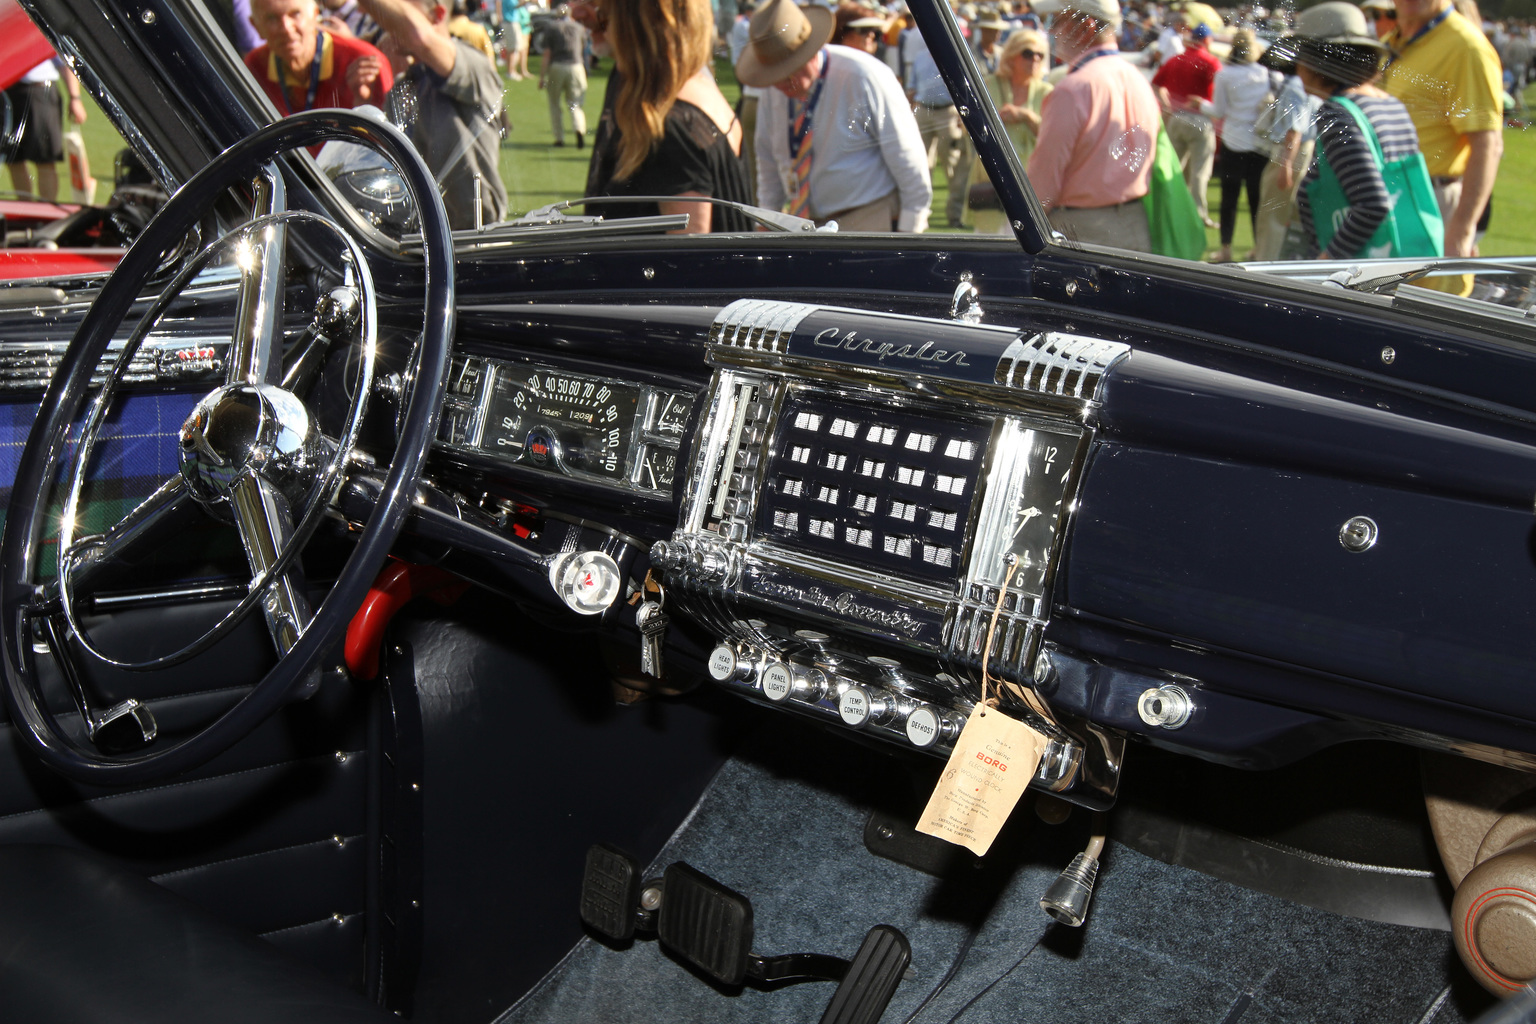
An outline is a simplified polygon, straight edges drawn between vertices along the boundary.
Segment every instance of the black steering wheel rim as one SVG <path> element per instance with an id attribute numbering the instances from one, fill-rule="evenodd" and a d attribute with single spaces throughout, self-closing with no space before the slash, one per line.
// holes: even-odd
<path id="1" fill-rule="evenodd" d="M 130 785 L 190 770 L 226 750 L 290 700 L 328 649 L 341 637 L 404 524 L 439 419 L 454 325 L 452 240 L 447 216 L 432 176 L 406 137 L 392 126 L 346 110 L 320 110 L 301 113 L 269 125 L 224 152 L 177 191 L 126 254 L 86 314 L 46 392 L 19 462 L 0 545 L 0 660 L 9 715 L 26 742 L 45 764 L 71 779 L 98 785 Z M 332 139 L 365 143 L 381 153 L 399 170 L 419 212 L 425 270 L 424 325 L 409 368 L 414 378 L 398 427 L 398 442 L 377 502 L 341 574 L 293 648 L 240 701 L 204 729 L 168 747 L 127 757 L 110 757 L 84 747 L 63 728 L 40 694 L 28 620 L 40 592 L 37 557 L 46 522 L 48 496 L 61 464 L 69 427 L 83 406 L 93 373 L 141 290 L 162 259 L 221 193 L 282 153 Z"/>

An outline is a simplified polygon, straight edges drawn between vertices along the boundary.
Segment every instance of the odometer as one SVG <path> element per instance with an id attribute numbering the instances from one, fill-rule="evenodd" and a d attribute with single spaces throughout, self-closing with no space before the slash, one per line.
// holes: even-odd
<path id="1" fill-rule="evenodd" d="M 531 465 L 612 478 L 623 478 L 628 468 L 635 421 L 641 393 L 639 388 L 602 379 L 544 369 L 504 365 L 498 366 L 480 444 L 482 449 L 510 456 Z"/>

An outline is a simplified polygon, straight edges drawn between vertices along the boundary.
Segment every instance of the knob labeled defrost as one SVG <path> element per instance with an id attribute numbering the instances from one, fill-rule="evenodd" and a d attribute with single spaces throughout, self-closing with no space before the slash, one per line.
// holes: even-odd
<path id="1" fill-rule="evenodd" d="M 918 707 L 908 717 L 905 724 L 906 736 L 914 746 L 921 748 L 931 747 L 942 737 L 944 730 L 944 722 L 933 709 L 928 707 Z"/>

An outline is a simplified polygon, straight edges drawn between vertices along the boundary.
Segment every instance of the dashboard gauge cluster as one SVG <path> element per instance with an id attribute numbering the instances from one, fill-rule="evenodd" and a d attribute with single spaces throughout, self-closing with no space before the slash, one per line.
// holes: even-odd
<path id="1" fill-rule="evenodd" d="M 600 481 L 634 490 L 670 495 L 676 475 L 678 451 L 692 408 L 693 396 L 634 382 L 571 372 L 550 366 L 462 356 L 454 359 L 438 443 L 452 448 L 497 456 L 532 468 Z"/>

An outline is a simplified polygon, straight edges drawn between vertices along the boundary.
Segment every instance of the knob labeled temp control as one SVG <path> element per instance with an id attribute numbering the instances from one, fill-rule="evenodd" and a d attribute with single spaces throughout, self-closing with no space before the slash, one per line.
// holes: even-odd
<path id="1" fill-rule="evenodd" d="M 846 724 L 853 727 L 861 727 L 872 721 L 878 721 L 886 716 L 890 709 L 890 700 L 886 695 L 879 691 L 859 686 L 850 686 L 840 695 L 838 709 L 840 718 Z"/>

